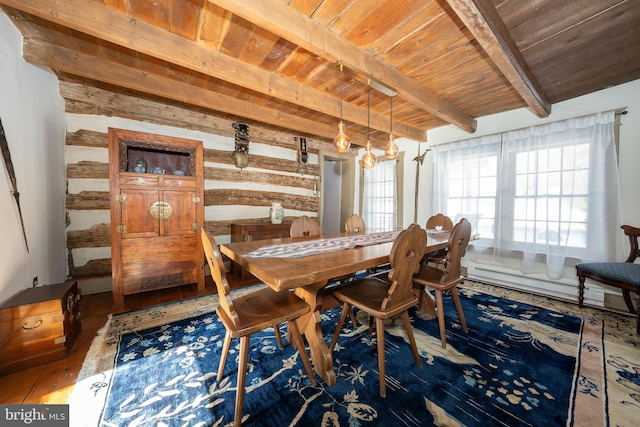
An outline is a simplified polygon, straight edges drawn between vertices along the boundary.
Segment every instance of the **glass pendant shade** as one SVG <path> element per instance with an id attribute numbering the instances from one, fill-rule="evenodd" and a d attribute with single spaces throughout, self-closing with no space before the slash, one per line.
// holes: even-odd
<path id="1" fill-rule="evenodd" d="M 394 139 L 393 134 L 389 134 L 389 140 L 386 145 L 385 148 L 385 156 L 390 159 L 393 159 L 397 157 L 398 153 L 398 146 L 394 143 Z"/>
<path id="2" fill-rule="evenodd" d="M 338 134 L 334 140 L 334 146 L 337 152 L 343 153 L 347 151 L 350 147 L 351 142 L 349 137 L 346 134 L 344 128 L 344 123 L 340 120 L 339 126 L 339 130 Z"/>
<path id="3" fill-rule="evenodd" d="M 370 169 L 374 167 L 377 161 L 376 156 L 371 152 L 370 133 L 370 79 L 368 82 L 367 102 L 368 106 L 368 111 L 367 136 L 366 151 L 361 160 L 361 166 L 366 169 Z"/>
<path id="4" fill-rule="evenodd" d="M 340 64 L 340 120 L 338 128 L 338 134 L 334 140 L 334 146 L 337 152 L 343 153 L 347 151 L 350 147 L 351 142 L 349 137 L 345 134 L 345 128 L 344 124 L 342 120 L 342 105 L 343 101 L 342 84 L 342 75 L 343 67 L 341 62 Z"/>
<path id="5" fill-rule="evenodd" d="M 393 95 L 390 98 L 390 128 L 389 139 L 385 147 L 384 153 L 387 158 L 392 159 L 396 158 L 398 153 L 398 146 L 394 143 L 393 128 L 392 130 L 393 122 L 392 114 L 393 108 Z"/>
<path id="6" fill-rule="evenodd" d="M 370 169 L 374 167 L 377 163 L 377 159 L 375 155 L 371 152 L 371 144 L 368 140 L 366 146 L 366 151 L 361 160 L 361 166 L 366 169 Z"/>

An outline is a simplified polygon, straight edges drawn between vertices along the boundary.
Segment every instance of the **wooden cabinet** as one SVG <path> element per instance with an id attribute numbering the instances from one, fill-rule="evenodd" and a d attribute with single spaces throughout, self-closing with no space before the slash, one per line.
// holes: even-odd
<path id="1" fill-rule="evenodd" d="M 80 317 L 78 306 L 80 297 L 77 286 L 77 282 L 64 282 L 66 283 L 29 288 L 20 292 L 0 306 L 0 376 L 19 370 L 66 357 L 81 328 Z"/>
<path id="2" fill-rule="evenodd" d="M 231 223 L 231 242 L 271 239 L 278 238 L 289 237 L 289 230 L 292 222 L 287 222 L 279 224 L 256 222 L 239 222 L 237 223 Z M 242 280 L 250 279 L 253 276 L 234 262 L 231 262 L 231 272 L 238 278 Z"/>
<path id="3" fill-rule="evenodd" d="M 187 284 L 196 283 L 199 290 L 204 290 L 204 258 L 198 229 L 204 225 L 203 164 L 203 142 L 147 133 L 109 128 L 110 197 L 112 265 L 112 275 L 114 306 L 124 306 L 124 296 L 142 292 Z M 147 165 L 146 172 L 140 172 L 136 165 L 141 158 Z M 159 168 L 161 173 L 153 173 L 154 168 Z"/>

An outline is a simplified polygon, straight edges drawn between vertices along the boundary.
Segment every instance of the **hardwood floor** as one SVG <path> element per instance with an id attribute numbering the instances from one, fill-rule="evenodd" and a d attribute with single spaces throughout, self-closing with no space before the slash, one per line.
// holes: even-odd
<path id="1" fill-rule="evenodd" d="M 87 295 L 82 295 L 80 301 L 81 325 L 81 332 L 73 345 L 69 354 L 66 358 L 6 375 L 0 377 L 0 403 L 7 404 L 39 404 L 46 403 L 59 404 L 67 402 L 78 374 L 91 344 L 97 333 L 104 325 L 110 313 L 122 312 L 168 302 L 201 294 L 197 290 L 195 285 L 185 285 L 185 286 L 133 295 L 125 296 L 125 307 L 118 310 L 112 308 L 112 292 Z M 210 276 L 206 276 L 204 293 L 216 292 Z M 250 282 L 239 283 L 234 281 L 234 277 L 229 274 L 228 279 L 233 288 Z"/>

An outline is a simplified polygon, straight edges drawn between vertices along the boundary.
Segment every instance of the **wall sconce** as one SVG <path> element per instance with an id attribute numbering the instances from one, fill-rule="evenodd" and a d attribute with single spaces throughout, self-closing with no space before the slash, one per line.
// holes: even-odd
<path id="1" fill-rule="evenodd" d="M 298 150 L 297 157 L 297 166 L 296 173 L 304 174 L 308 174 L 308 165 L 307 167 L 308 156 L 306 138 L 302 137 L 299 140 Z M 294 140 L 298 141 L 298 138 L 294 136 Z"/>
<path id="2" fill-rule="evenodd" d="M 248 166 L 249 156 L 249 126 L 245 123 L 239 122 L 235 122 L 231 125 L 235 130 L 235 148 L 232 156 L 235 166 L 241 169 Z"/>

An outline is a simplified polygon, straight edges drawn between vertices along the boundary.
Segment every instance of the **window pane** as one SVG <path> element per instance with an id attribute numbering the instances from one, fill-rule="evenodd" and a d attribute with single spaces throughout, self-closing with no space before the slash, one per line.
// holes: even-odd
<path id="1" fill-rule="evenodd" d="M 378 163 L 373 169 L 363 169 L 364 176 L 363 201 L 363 211 L 362 215 L 369 232 L 388 231 L 396 229 L 397 225 L 397 202 L 396 161 L 383 161 Z"/>

